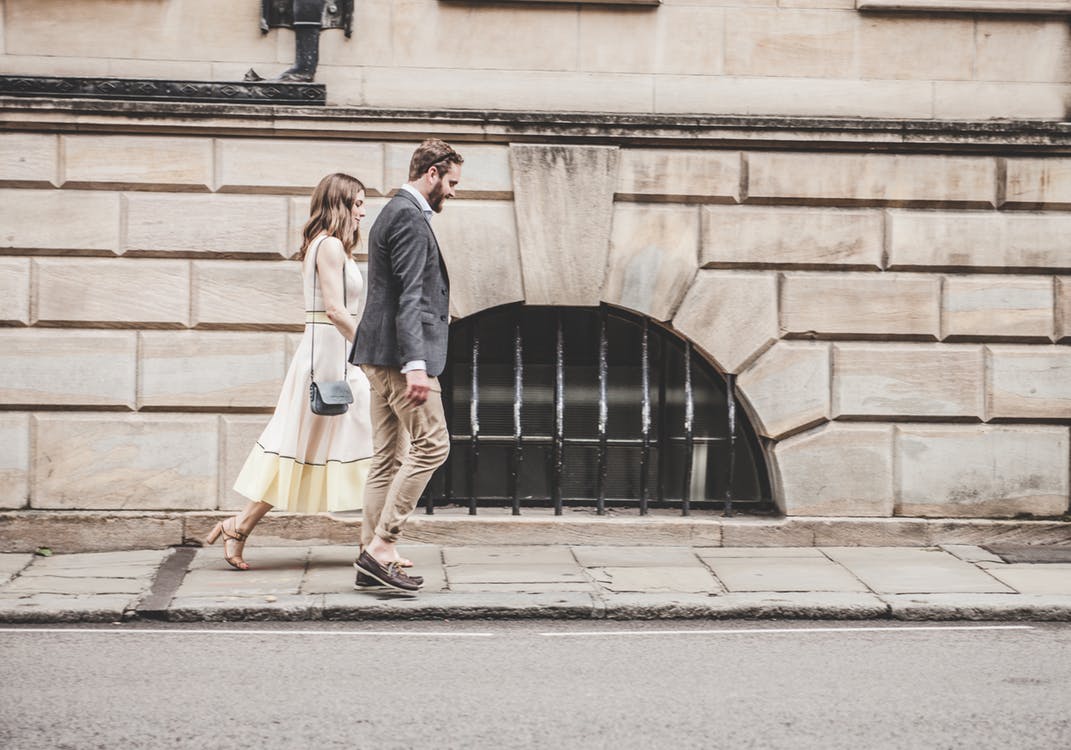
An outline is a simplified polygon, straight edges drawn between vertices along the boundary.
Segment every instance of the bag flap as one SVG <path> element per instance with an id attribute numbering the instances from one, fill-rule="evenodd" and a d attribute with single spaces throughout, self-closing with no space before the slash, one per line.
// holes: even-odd
<path id="1" fill-rule="evenodd" d="M 319 391 L 321 400 L 326 404 L 348 404 L 353 403 L 353 394 L 347 381 L 331 381 L 327 382 L 319 382 L 315 384 Z"/>

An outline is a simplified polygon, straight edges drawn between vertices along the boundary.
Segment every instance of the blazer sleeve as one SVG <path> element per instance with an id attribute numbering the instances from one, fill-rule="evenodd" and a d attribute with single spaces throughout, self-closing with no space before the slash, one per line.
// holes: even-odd
<path id="1" fill-rule="evenodd" d="M 399 358 L 402 363 L 417 360 L 426 360 L 427 356 L 421 317 L 421 304 L 423 296 L 423 279 L 428 249 L 428 240 L 422 226 L 403 213 L 393 224 L 387 237 L 390 254 L 391 272 L 398 289 L 398 310 L 395 322 Z M 423 224 L 423 217 L 418 217 Z"/>

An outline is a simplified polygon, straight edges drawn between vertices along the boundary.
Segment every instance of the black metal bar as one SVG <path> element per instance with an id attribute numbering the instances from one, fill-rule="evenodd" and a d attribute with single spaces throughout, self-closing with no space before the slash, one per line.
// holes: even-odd
<path id="1" fill-rule="evenodd" d="M 514 330 L 514 388 L 513 421 L 514 430 L 510 472 L 510 491 L 512 503 L 512 515 L 520 515 L 519 483 L 521 464 L 523 459 L 522 442 L 522 425 L 521 421 L 523 397 L 523 346 L 520 317 L 519 310 Z"/>
<path id="2" fill-rule="evenodd" d="M 733 493 L 736 432 L 735 375 L 727 374 L 726 379 L 729 438 L 728 472 L 724 508 L 724 515 L 730 518 L 733 514 Z"/>
<path id="3" fill-rule="evenodd" d="M 555 410 L 554 445 L 554 460 L 552 495 L 556 515 L 562 515 L 562 482 L 564 455 L 564 343 L 563 333 L 562 314 L 559 309 L 556 313 L 556 331 L 555 380 L 554 405 Z"/>
<path id="4" fill-rule="evenodd" d="M 668 432 L 668 428 L 665 417 L 666 411 L 666 399 L 667 391 L 666 384 L 668 368 L 668 352 L 670 348 L 667 343 L 663 342 L 660 348 L 658 411 L 658 429 L 657 434 L 658 456 L 658 473 L 657 498 L 659 502 L 664 502 L 666 498 L 666 482 L 665 484 L 667 455 L 670 443 Z"/>
<path id="5" fill-rule="evenodd" d="M 684 467 L 684 482 L 682 492 L 682 515 L 689 515 L 691 508 L 691 492 L 693 468 L 694 434 L 694 402 L 691 370 L 692 348 L 690 342 L 685 342 L 684 359 L 684 438 L 685 442 Z"/>
<path id="6" fill-rule="evenodd" d="M 642 440 L 640 462 L 640 515 L 646 515 L 648 511 L 649 497 L 648 479 L 649 469 L 650 437 L 651 415 L 650 411 L 649 334 L 649 320 L 644 317 L 641 328 L 641 402 L 642 406 L 641 421 Z"/>
<path id="7" fill-rule="evenodd" d="M 478 469 L 479 451 L 479 421 L 478 417 L 479 401 L 479 371 L 478 367 L 479 357 L 479 332 L 478 323 L 474 321 L 473 326 L 470 415 L 470 444 L 467 485 L 469 498 L 469 515 L 476 515 L 477 511 L 476 496 L 476 478 Z"/>
<path id="8" fill-rule="evenodd" d="M 599 439 L 596 503 L 598 515 L 605 515 L 605 509 L 607 470 L 607 433 L 608 411 L 607 395 L 608 363 L 607 316 L 606 308 L 601 308 L 599 312 L 598 390 L 598 441 Z"/>

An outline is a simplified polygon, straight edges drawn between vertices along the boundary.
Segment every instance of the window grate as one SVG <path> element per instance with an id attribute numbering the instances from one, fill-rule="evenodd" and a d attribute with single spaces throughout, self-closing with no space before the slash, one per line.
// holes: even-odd
<path id="1" fill-rule="evenodd" d="M 745 417 L 738 420 L 734 376 L 720 374 L 684 340 L 647 319 L 615 308 L 558 308 L 509 305 L 458 322 L 451 327 L 450 359 L 441 380 L 452 445 L 449 461 L 433 476 L 424 499 L 428 514 L 446 505 L 466 507 L 471 515 L 483 507 L 509 507 L 516 516 L 526 508 L 593 507 L 601 515 L 611 508 L 632 508 L 645 515 L 653 508 L 677 508 L 684 516 L 697 509 L 772 511 L 768 477 L 759 440 Z"/>

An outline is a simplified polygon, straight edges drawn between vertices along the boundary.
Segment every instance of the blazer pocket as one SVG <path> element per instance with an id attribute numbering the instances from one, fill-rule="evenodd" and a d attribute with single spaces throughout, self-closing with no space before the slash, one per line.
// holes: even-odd
<path id="1" fill-rule="evenodd" d="M 440 316 L 432 312 L 425 311 L 420 312 L 421 323 L 429 325 L 434 324 L 438 322 Z"/>

